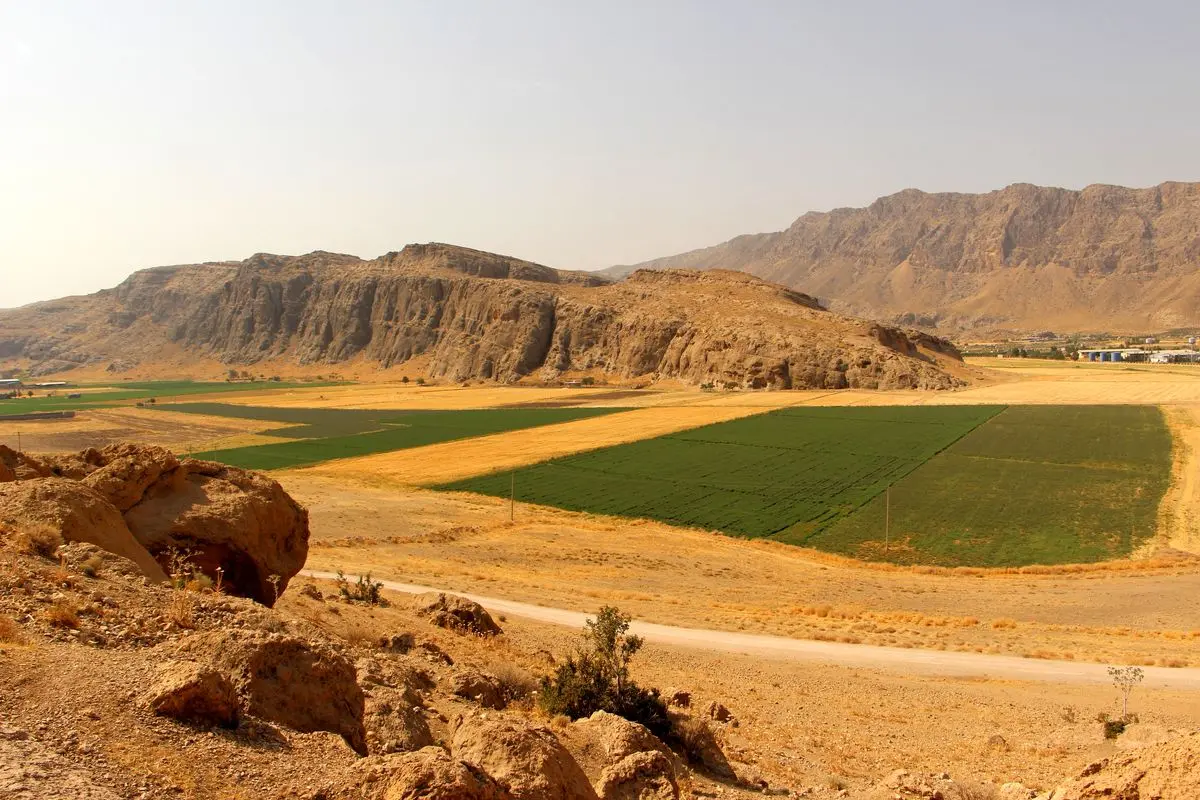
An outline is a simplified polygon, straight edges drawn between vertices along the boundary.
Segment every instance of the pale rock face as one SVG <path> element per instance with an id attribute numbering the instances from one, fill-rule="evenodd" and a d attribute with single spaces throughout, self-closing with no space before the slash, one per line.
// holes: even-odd
<path id="1" fill-rule="evenodd" d="M 736 269 L 831 300 L 832 309 L 868 317 L 949 330 L 1011 327 L 1038 330 L 1110 330 L 1123 327 L 1153 331 L 1195 323 L 1200 306 L 1200 183 L 1168 183 L 1143 190 L 1095 184 L 1080 191 L 1020 184 L 984 194 L 930 193 L 909 189 L 879 199 L 866 208 L 846 208 L 802 215 L 785 231 L 741 236 L 719 245 L 603 272 L 616 277 L 641 268 Z"/>
<path id="2" fill-rule="evenodd" d="M 597 800 L 597 795 L 580 766 L 549 729 L 542 727 L 528 727 L 510 720 L 472 717 L 463 721 L 454 733 L 451 751 L 456 758 L 479 767 L 506 789 L 515 800 Z"/>
<path id="3" fill-rule="evenodd" d="M 515 259 L 446 245 L 414 245 L 371 261 L 321 252 L 298 257 L 258 255 L 243 262 L 158 268 L 137 273 L 113 290 L 0 312 L 0 358 L 27 358 L 36 368 L 63 369 L 102 363 L 123 371 L 133 362 L 152 363 L 177 350 L 239 366 L 274 358 L 301 365 L 336 364 L 356 357 L 388 368 L 419 357 L 422 371 L 434 378 L 512 382 L 530 375 L 545 378 L 584 373 L 618 379 L 677 380 L 689 383 L 731 382 L 741 386 L 784 388 L 949 388 L 957 382 L 935 363 L 938 355 L 954 360 L 958 355 L 947 342 L 922 334 L 845 318 L 821 309 L 812 297 L 736 273 L 644 272 L 616 285 L 590 274 L 559 271 Z"/>
<path id="4" fill-rule="evenodd" d="M 224 590 L 272 605 L 305 563 L 309 533 L 307 511 L 266 475 L 211 462 L 178 458 L 165 448 L 123 443 L 44 460 L 23 457 L 19 469 L 34 475 L 58 473 L 66 477 L 36 477 L 30 480 L 3 480 L 16 471 L 0 474 L 0 519 L 43 522 L 58 530 L 67 541 L 86 542 L 133 561 L 149 579 L 165 581 L 173 554 L 185 555 L 189 565 L 215 580 L 220 576 Z"/>

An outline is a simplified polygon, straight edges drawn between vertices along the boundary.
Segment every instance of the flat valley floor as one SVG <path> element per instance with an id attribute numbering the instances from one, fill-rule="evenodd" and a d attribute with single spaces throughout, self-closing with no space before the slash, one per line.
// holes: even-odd
<path id="1" fill-rule="evenodd" d="M 216 402 L 297 408 L 454 409 L 555 406 L 627 408 L 631 411 L 345 459 L 272 474 L 312 512 L 309 569 L 360 574 L 581 612 L 613 604 L 647 622 L 905 649 L 913 653 L 946 652 L 1019 656 L 1033 661 L 1129 663 L 1189 671 L 1200 669 L 1200 518 L 1200 368 L 1190 366 L 1090 365 L 1003 359 L 972 363 L 981 378 L 973 388 L 947 393 L 618 391 L 605 387 L 570 389 L 364 385 L 224 393 Z M 871 565 L 771 541 L 750 541 L 654 522 L 571 512 L 474 494 L 434 491 L 426 487 L 792 406 L 948 405 L 1153 405 L 1161 408 L 1173 439 L 1169 485 L 1157 511 L 1158 531 L 1132 558 L 1090 565 L 1000 570 Z M 1096 715 L 1117 709 L 1118 693 L 1109 686 L 1013 678 L 932 676 L 915 668 L 813 663 L 652 644 L 634 664 L 635 677 L 653 685 L 685 687 L 726 703 L 743 721 L 735 744 L 766 771 L 811 781 L 823 776 L 878 777 L 897 767 L 971 770 L 979 777 L 1039 784 L 1072 772 L 1117 746 L 1099 736 Z M 267 443 L 270 421 L 177 413 L 167 406 L 154 410 L 125 406 L 80 412 L 73 421 L 0 423 L 0 443 L 35 451 L 76 449 L 124 438 L 195 452 Z M 1200 726 L 1200 692 L 1161 688 L 1149 680 L 1131 700 L 1143 723 L 1123 747 L 1174 729 Z M 576 631 L 513 618 L 506 646 L 526 653 L 567 651 Z M 286 603 L 305 603 L 290 591 Z"/>

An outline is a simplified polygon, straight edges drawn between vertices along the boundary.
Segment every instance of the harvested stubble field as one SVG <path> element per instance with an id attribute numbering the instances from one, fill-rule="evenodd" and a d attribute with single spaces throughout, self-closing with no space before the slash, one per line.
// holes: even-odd
<path id="1" fill-rule="evenodd" d="M 275 421 L 288 426 L 266 432 L 287 441 L 202 452 L 197 456 L 247 468 L 268 470 L 299 467 L 326 461 L 425 446 L 438 443 L 606 415 L 621 410 L 616 408 L 512 408 L 435 411 L 414 411 L 280 408 L 204 403 L 171 405 L 171 411 Z"/>

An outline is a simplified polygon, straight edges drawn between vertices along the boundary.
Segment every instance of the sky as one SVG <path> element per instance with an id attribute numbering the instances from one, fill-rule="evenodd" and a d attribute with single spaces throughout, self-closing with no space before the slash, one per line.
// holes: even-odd
<path id="1" fill-rule="evenodd" d="M 1095 182 L 1147 187 L 1165 180 L 1200 180 L 1200 2 L 1034 2 L 859 2 L 486 0 L 374 1 L 239 0 L 235 2 L 0 0 L 0 308 L 113 286 L 135 269 L 157 265 L 243 259 L 257 252 L 297 254 L 322 249 L 371 258 L 413 242 L 441 241 L 512 255 L 561 268 L 592 269 L 673 254 L 748 233 L 782 229 L 805 211 L 860 205 L 909 186 L 932 191 L 989 191 L 1018 181 L 1078 188 Z"/>

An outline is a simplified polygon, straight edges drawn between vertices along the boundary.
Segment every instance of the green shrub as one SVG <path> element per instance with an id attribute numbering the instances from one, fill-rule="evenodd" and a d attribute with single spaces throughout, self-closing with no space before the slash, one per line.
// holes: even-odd
<path id="1" fill-rule="evenodd" d="M 1126 723 L 1122 718 L 1115 720 L 1108 720 L 1103 723 L 1104 727 L 1104 734 L 1106 739 L 1115 739 L 1125 731 Z"/>
<path id="2" fill-rule="evenodd" d="M 595 618 L 587 621 L 583 646 L 560 665 L 553 676 L 542 679 L 538 701 L 543 710 L 551 716 L 561 714 L 574 720 L 587 717 L 600 710 L 612 713 L 643 725 L 657 735 L 667 736 L 672 726 L 665 705 L 657 689 L 641 687 L 629 679 L 628 663 L 643 645 L 642 638 L 628 634 L 630 618 L 614 607 L 604 606 Z"/>

